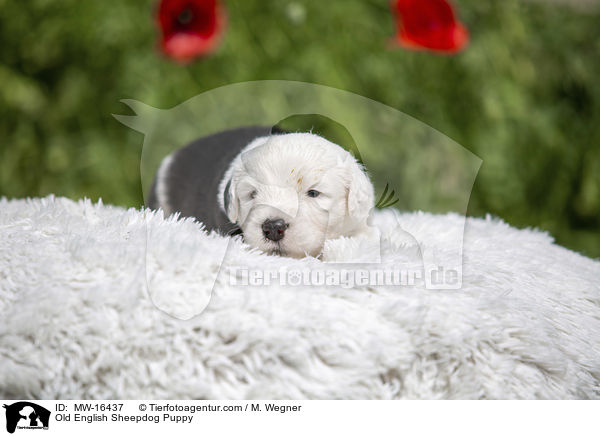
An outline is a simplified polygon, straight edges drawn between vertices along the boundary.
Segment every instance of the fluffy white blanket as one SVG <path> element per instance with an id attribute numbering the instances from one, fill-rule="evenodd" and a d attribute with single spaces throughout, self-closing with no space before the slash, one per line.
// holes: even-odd
<path id="1" fill-rule="evenodd" d="M 163 219 L 163 214 L 52 197 L 30 200 L 0 200 L 0 398 L 54 399 L 59 398 L 260 398 L 381 399 L 404 398 L 600 398 L 600 263 L 555 245 L 549 235 L 531 230 L 517 230 L 498 220 L 468 219 L 464 235 L 463 286 L 458 290 L 431 290 L 418 283 L 413 286 L 374 285 L 330 286 L 281 285 L 241 286 L 233 282 L 231 271 L 321 268 L 325 263 L 315 259 L 296 260 L 269 256 L 250 250 L 241 241 L 207 233 L 193 220 Z M 448 231 L 460 218 L 456 216 L 386 211 L 375 213 L 374 222 L 385 234 L 381 253 L 385 261 L 406 266 L 418 263 L 419 247 L 395 239 L 389 229 L 397 221 L 424 245 L 442 254 Z M 353 240 L 341 240 L 327 247 L 330 258 L 350 257 L 363 249 Z M 364 264 L 363 269 L 375 268 L 377 264 Z"/>

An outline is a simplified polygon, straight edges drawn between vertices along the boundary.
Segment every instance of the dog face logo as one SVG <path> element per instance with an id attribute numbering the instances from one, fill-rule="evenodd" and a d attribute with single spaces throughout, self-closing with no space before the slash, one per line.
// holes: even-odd
<path id="1" fill-rule="evenodd" d="M 164 158 L 197 138 L 247 126 L 277 126 L 282 120 L 306 114 L 322 116 L 345 128 L 355 147 L 351 149 L 361 164 L 348 160 L 346 170 L 322 166 L 322 156 L 317 156 L 294 160 L 289 152 L 264 156 L 275 163 L 274 171 L 254 167 L 253 157 L 248 154 L 240 164 L 240 178 L 225 177 L 218 196 L 230 221 L 243 228 L 243 239 L 259 251 L 292 257 L 317 256 L 321 251 L 323 262 L 343 264 L 374 263 L 403 266 L 396 255 L 400 248 L 414 250 L 428 289 L 459 289 L 462 285 L 462 250 L 466 211 L 474 181 L 482 161 L 468 150 L 429 126 L 389 106 L 343 90 L 308 83 L 266 80 L 231 84 L 202 93 L 170 109 L 158 109 L 135 100 L 122 100 L 135 114 L 114 116 L 123 124 L 144 134 L 140 168 L 141 181 L 146 205 L 156 175 Z M 205 242 L 182 231 L 173 236 L 149 226 L 146 248 L 148 252 L 146 270 L 149 296 L 159 309 L 179 319 L 189 319 L 205 311 L 215 287 L 223 285 L 230 261 L 238 263 L 239 238 L 231 238 L 225 243 L 211 244 L 210 261 L 218 261 L 219 268 L 202 268 L 203 279 L 192 286 L 182 277 L 182 287 L 163 268 L 195 268 L 206 263 L 207 251 L 197 247 Z M 436 236 L 425 232 L 416 217 L 406 216 L 401 223 L 402 212 L 372 213 L 375 207 L 396 206 L 403 211 L 455 212 L 455 219 Z M 368 236 L 366 245 L 356 237 L 335 239 L 336 234 L 358 235 L 366 227 L 380 232 L 381 238 Z M 449 280 L 437 280 L 439 271 L 453 273 Z M 328 186 L 309 185 L 312 176 Z M 164 249 L 176 242 L 183 249 L 169 250 Z M 290 132 L 304 132 L 313 130 L 286 128 Z M 362 171 L 362 164 L 370 170 L 369 177 Z M 324 169 L 323 178 L 316 177 L 319 169 Z M 289 158 L 294 161 L 292 166 L 283 161 Z M 329 199 L 325 188 L 333 190 Z M 300 159 L 306 164 L 300 169 Z M 443 243 L 437 243 L 443 234 Z M 228 165 L 233 157 L 227 156 Z"/>
<path id="2" fill-rule="evenodd" d="M 43 407 L 31 402 L 24 402 L 17 402 L 10 405 L 4 405 L 6 417 L 6 428 L 9 433 L 14 433 L 16 429 L 48 429 L 50 416 L 51 412 Z"/>

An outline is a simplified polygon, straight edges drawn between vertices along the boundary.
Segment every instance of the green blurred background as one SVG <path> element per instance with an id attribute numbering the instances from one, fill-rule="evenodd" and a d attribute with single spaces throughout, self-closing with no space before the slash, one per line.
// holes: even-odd
<path id="1" fill-rule="evenodd" d="M 0 195 L 10 197 L 43 196 L 52 193 L 77 199 L 84 196 L 123 206 L 139 207 L 143 203 L 139 167 L 143 136 L 117 122 L 110 114 L 131 112 L 118 100 L 129 97 L 160 108 L 170 108 L 206 90 L 236 82 L 269 79 L 297 80 L 331 86 L 369 97 L 406 113 L 434 127 L 483 159 L 469 204 L 468 215 L 494 214 L 519 227 L 536 227 L 550 232 L 560 244 L 595 258 L 600 257 L 600 86 L 600 5 L 592 0 L 535 1 L 529 0 L 455 0 L 458 13 L 471 32 L 471 43 L 464 52 L 452 57 L 390 48 L 388 42 L 396 30 L 387 0 L 306 1 L 266 0 L 227 0 L 228 26 L 222 47 L 212 55 L 185 67 L 164 58 L 156 49 L 157 31 L 153 18 L 155 3 L 149 0 L 30 0 L 23 2 L 0 0 Z"/>

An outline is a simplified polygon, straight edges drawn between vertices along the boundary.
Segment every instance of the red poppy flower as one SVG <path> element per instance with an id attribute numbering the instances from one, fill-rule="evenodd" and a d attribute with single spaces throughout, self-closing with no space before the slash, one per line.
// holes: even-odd
<path id="1" fill-rule="evenodd" d="M 218 44 L 225 24 L 225 13 L 218 0 L 161 0 L 158 10 L 158 23 L 162 32 L 161 48 L 166 55 L 184 63 L 188 62 L 197 57 L 208 53 L 214 50 Z"/>
<path id="2" fill-rule="evenodd" d="M 461 50 L 468 43 L 469 37 L 468 31 L 461 23 L 457 21 L 451 5 L 445 0 L 392 0 L 392 9 L 395 14 L 398 31 L 395 39 L 402 47 L 418 50 L 429 50 L 446 53 L 455 53 Z"/>

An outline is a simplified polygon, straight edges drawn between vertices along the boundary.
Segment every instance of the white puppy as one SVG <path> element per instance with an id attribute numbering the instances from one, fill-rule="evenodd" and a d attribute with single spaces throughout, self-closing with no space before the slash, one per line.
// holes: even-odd
<path id="1" fill-rule="evenodd" d="M 343 236 L 361 236 L 370 234 L 367 219 L 374 204 L 374 193 L 372 185 L 364 170 L 352 155 L 339 146 L 311 133 L 270 134 L 270 129 L 263 127 L 242 127 L 201 138 L 169 155 L 162 161 L 149 197 L 149 207 L 164 209 L 167 214 L 178 212 L 183 216 L 193 216 L 203 223 L 207 229 L 230 234 L 240 230 L 247 243 L 266 252 L 292 257 L 317 256 L 322 252 L 325 242 Z"/>
<path id="2" fill-rule="evenodd" d="M 292 257 L 317 256 L 322 251 L 325 241 L 343 236 L 359 236 L 368 234 L 367 218 L 374 205 L 374 194 L 372 184 L 363 169 L 352 155 L 339 146 L 311 133 L 291 133 L 256 138 L 233 161 L 219 187 L 221 205 L 230 221 L 239 225 L 247 243 L 264 251 Z"/>

